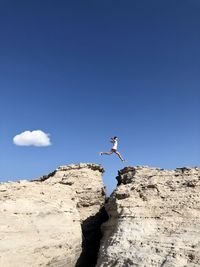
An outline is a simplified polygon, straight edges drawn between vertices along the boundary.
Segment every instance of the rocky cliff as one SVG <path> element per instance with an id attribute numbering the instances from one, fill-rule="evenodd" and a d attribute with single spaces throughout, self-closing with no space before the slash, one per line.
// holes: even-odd
<path id="1" fill-rule="evenodd" d="M 97 267 L 127 267 L 131 266 L 146 267 L 200 267 L 200 168 L 180 168 L 172 171 L 154 168 L 142 167 L 127 167 L 120 171 L 117 178 L 118 182 L 118 186 L 111 196 L 105 207 L 109 215 L 109 220 L 102 226 L 103 234 Z"/>
<path id="2" fill-rule="evenodd" d="M 100 226 L 102 222 L 106 218 L 106 214 L 103 208 L 105 200 L 105 192 L 102 178 L 103 168 L 95 164 L 79 164 L 60 167 L 50 174 L 33 181 L 22 181 L 10 183 L 4 183 L 0 184 L 0 267 L 28 267 L 49 266 L 54 267 L 95 266 L 100 237 Z M 90 246 L 94 249 L 89 250 Z"/>
<path id="3" fill-rule="evenodd" d="M 105 190 L 102 180 L 103 168 L 96 164 L 79 164 L 60 167 L 53 172 L 33 181 L 23 181 L 0 184 L 0 267 L 92 267 L 127 267 L 131 266 L 144 267 L 200 267 L 200 168 L 180 168 L 172 171 L 155 168 L 141 167 L 127 167 L 120 171 L 117 177 L 118 185 L 105 204 Z"/>

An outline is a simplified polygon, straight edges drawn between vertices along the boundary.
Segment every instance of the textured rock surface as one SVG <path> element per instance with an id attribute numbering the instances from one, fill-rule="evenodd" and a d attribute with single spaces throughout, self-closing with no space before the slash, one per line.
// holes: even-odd
<path id="1" fill-rule="evenodd" d="M 102 176 L 103 170 L 101 166 L 94 164 L 79 164 L 60 167 L 52 173 L 32 182 L 26 181 L 0 184 L 0 267 L 7 267 L 49 266 L 54 267 L 74 267 L 82 251 L 82 233 L 81 224 L 88 220 L 96 215 L 104 204 L 105 194 L 101 176 Z"/>
<path id="2" fill-rule="evenodd" d="M 39 178 L 44 181 L 45 184 L 49 184 L 53 185 L 58 184 L 65 186 L 71 187 L 76 195 L 78 203 L 77 202 L 77 207 L 79 211 L 80 217 L 83 222 L 86 219 L 90 216 L 94 216 L 104 204 L 105 198 L 105 188 L 102 181 L 102 174 L 104 170 L 101 166 L 96 164 L 92 164 L 80 163 L 81 164 L 73 165 L 61 166 L 53 173 L 46 176 Z"/>
<path id="3" fill-rule="evenodd" d="M 182 168 L 171 171 L 160 169 L 144 167 L 127 167 L 120 171 L 117 178 L 118 182 L 118 186 L 111 196 L 106 206 L 106 209 L 109 215 L 109 219 L 102 227 L 104 234 L 101 245 L 97 267 L 127 267 L 131 266 L 152 267 L 200 267 L 200 168 Z"/>

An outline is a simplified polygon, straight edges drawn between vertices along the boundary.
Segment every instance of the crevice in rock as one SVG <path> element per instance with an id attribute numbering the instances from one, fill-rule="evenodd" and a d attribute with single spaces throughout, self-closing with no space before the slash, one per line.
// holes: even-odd
<path id="1" fill-rule="evenodd" d="M 82 232 L 83 236 L 82 247 L 82 252 L 75 266 L 76 267 L 95 267 L 96 263 L 97 263 L 97 259 L 100 246 L 100 241 L 102 237 L 101 227 L 102 223 L 103 223 L 108 220 L 108 215 L 105 209 L 105 207 L 102 207 L 97 214 L 86 219 L 82 224 Z"/>

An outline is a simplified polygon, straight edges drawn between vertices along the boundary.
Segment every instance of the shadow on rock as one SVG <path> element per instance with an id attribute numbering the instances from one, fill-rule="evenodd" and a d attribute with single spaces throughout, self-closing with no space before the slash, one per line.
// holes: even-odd
<path id="1" fill-rule="evenodd" d="M 104 207 L 100 209 L 100 211 L 94 216 L 92 216 L 85 220 L 82 224 L 82 232 L 83 236 L 82 247 L 82 252 L 77 262 L 75 267 L 95 267 L 96 263 L 97 263 L 97 259 L 100 246 L 100 241 L 102 237 L 101 228 L 101 224 L 106 221 L 108 220 L 108 215 Z"/>

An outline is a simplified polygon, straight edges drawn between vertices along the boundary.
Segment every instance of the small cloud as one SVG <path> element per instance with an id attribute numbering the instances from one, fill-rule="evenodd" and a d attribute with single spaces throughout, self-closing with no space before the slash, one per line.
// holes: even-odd
<path id="1" fill-rule="evenodd" d="M 50 146 L 51 144 L 50 137 L 49 139 L 49 134 L 42 132 L 44 131 L 39 130 L 35 130 L 33 131 L 25 131 L 17 135 L 13 138 L 13 142 L 15 145 L 22 146 L 32 146 L 43 147 Z"/>

